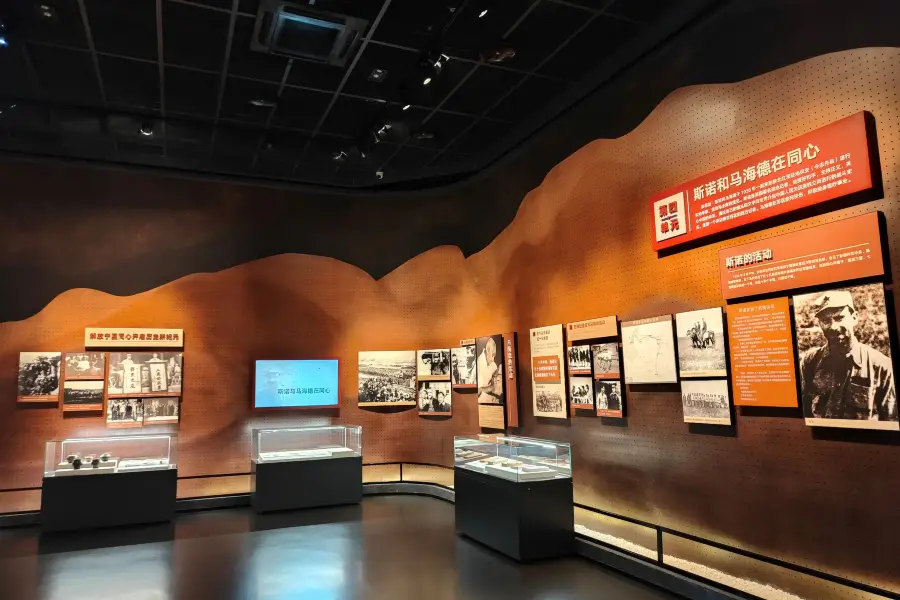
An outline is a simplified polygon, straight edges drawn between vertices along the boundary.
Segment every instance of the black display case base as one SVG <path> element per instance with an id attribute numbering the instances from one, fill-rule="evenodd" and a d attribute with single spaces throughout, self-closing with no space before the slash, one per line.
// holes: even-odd
<path id="1" fill-rule="evenodd" d="M 177 491 L 177 469 L 164 469 L 138 472 L 51 477 L 44 477 L 42 486 L 40 519 L 42 530 L 48 532 L 76 530 L 171 521 L 174 517 Z"/>
<path id="2" fill-rule="evenodd" d="M 341 458 L 263 463 L 253 463 L 253 489 L 251 502 L 255 511 L 259 513 L 316 507 L 360 503 L 362 499 L 362 458 L 358 456 Z"/>
<path id="3" fill-rule="evenodd" d="M 455 508 L 457 532 L 486 545 L 514 559 L 524 562 L 572 555 L 574 544 L 573 484 L 571 479 L 558 479 L 517 483 L 458 467 L 455 470 Z"/>

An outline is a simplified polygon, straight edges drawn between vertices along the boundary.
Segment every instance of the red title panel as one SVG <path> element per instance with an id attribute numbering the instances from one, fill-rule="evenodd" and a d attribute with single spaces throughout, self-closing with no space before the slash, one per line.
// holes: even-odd
<path id="1" fill-rule="evenodd" d="M 650 200 L 653 251 L 670 248 L 731 229 L 872 188 L 873 184 L 870 162 L 864 112 L 860 112 L 768 150 L 678 186 L 655 194 Z"/>

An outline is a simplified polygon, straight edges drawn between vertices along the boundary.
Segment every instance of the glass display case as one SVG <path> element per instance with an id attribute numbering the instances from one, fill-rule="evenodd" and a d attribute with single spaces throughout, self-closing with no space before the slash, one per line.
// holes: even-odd
<path id="1" fill-rule="evenodd" d="M 257 429 L 252 432 L 252 461 L 259 463 L 267 463 L 295 461 L 329 459 L 356 456 L 361 456 L 362 430 L 361 426 L 325 426 L 315 427 L 272 429 Z"/>
<path id="2" fill-rule="evenodd" d="M 45 458 L 44 477 L 102 474 L 158 470 L 176 469 L 176 445 L 172 435 L 138 435 L 83 438 L 75 438 L 47 441 L 45 447 Z"/>
<path id="3" fill-rule="evenodd" d="M 487 435 L 459 436 L 454 438 L 454 456 L 455 466 L 518 482 L 523 482 L 550 479 L 571 479 L 571 444 L 539 439 L 497 434 Z"/>

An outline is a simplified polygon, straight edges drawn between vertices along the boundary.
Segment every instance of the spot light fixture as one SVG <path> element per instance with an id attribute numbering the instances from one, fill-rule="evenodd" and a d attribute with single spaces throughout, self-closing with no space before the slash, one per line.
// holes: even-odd
<path id="1" fill-rule="evenodd" d="M 481 11 L 478 18 L 482 18 L 488 13 L 488 9 L 485 9 Z"/>
<path id="2" fill-rule="evenodd" d="M 409 104 L 407 104 L 402 107 L 403 112 L 404 111 L 406 111 L 412 106 Z"/>
<path id="3" fill-rule="evenodd" d="M 430 77 L 426 77 L 423 82 L 423 85 L 427 86 L 428 85 L 432 82 L 432 78 Z"/>
<path id="4" fill-rule="evenodd" d="M 141 135 L 148 137 L 152 137 L 154 134 L 154 128 L 153 123 L 149 121 L 144 121 L 141 125 L 139 130 Z"/>

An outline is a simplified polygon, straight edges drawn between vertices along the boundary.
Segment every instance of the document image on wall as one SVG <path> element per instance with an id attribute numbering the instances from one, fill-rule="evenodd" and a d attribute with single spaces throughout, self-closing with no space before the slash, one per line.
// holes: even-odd
<path id="1" fill-rule="evenodd" d="M 563 367 L 564 355 L 563 328 L 562 324 L 530 329 L 530 338 L 532 373 L 533 406 L 535 416 L 567 419 L 566 390 Z"/>

